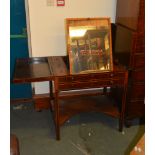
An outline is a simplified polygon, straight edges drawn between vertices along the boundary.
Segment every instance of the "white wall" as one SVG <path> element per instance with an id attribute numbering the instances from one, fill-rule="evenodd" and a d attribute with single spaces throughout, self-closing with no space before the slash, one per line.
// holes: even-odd
<path id="1" fill-rule="evenodd" d="M 66 55 L 65 26 L 65 18 L 76 17 L 111 17 L 111 21 L 115 23 L 115 18 L 116 4 L 117 0 L 65 0 L 65 6 L 63 7 L 57 7 L 56 4 L 53 6 L 47 6 L 47 0 L 26 0 L 27 6 L 26 10 L 28 18 L 27 19 L 27 23 L 29 24 L 28 28 L 29 46 L 30 44 L 29 49 L 32 57 L 45 56 Z M 36 93 L 47 92 L 48 92 L 48 89 L 47 84 L 41 84 L 41 86 L 37 86 L 35 83 L 35 87 Z M 53 1 L 56 3 L 56 0 Z"/>

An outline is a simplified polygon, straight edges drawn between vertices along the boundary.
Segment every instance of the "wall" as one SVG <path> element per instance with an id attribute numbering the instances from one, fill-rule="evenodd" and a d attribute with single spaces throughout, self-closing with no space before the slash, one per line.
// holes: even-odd
<path id="1" fill-rule="evenodd" d="M 65 0 L 65 6 L 63 7 L 57 7 L 56 5 L 52 6 L 47 6 L 47 1 L 49 0 L 25 0 L 26 2 L 26 6 L 27 6 L 26 10 L 28 18 L 27 19 L 28 28 L 29 47 L 29 51 L 32 57 L 63 55 L 66 55 L 65 26 L 65 18 L 76 17 L 111 17 L 111 21 L 115 23 L 115 18 L 116 4 L 117 0 Z M 39 93 L 48 92 L 48 83 L 41 83 L 39 84 L 34 84 L 35 86 L 35 93 Z"/>

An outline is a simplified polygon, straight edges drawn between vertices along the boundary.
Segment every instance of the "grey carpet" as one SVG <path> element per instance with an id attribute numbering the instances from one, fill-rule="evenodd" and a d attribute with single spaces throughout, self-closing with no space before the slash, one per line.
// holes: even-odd
<path id="1" fill-rule="evenodd" d="M 33 108 L 32 104 L 30 104 L 25 106 L 21 105 L 15 106 L 11 106 L 11 110 L 10 112 L 11 116 L 10 120 L 11 126 L 10 132 L 16 134 L 19 140 L 20 148 L 20 155 L 128 155 L 133 146 L 135 145 L 138 139 L 144 132 L 144 125 L 139 125 L 138 120 L 133 120 L 133 125 L 129 128 L 125 128 L 121 134 L 118 130 L 118 119 L 114 118 L 98 113 L 87 113 L 79 114 L 73 117 L 61 127 L 61 140 L 56 142 L 55 137 L 55 130 L 50 110 L 44 110 L 41 112 L 36 112 Z"/>

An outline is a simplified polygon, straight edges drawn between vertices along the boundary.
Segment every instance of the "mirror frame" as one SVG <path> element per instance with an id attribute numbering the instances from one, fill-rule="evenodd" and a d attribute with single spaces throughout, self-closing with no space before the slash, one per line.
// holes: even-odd
<path id="1" fill-rule="evenodd" d="M 113 69 L 112 47 L 111 26 L 110 18 L 66 18 L 66 37 L 67 53 L 69 56 L 69 66 L 70 74 L 77 74 L 82 73 L 82 74 L 86 73 L 99 72 L 103 72 L 112 71 Z M 77 28 L 79 28 L 83 30 L 87 28 L 81 37 L 74 33 L 70 33 L 77 30 Z M 85 65 L 83 64 L 88 63 L 88 56 L 89 58 L 91 54 L 91 63 L 89 62 L 90 65 Z M 98 42 L 102 44 L 102 48 L 99 49 Z M 88 39 L 88 36 L 93 36 L 93 35 L 98 37 L 93 37 Z M 94 47 L 95 47 L 95 49 L 91 49 L 92 43 Z M 71 50 L 76 50 L 76 53 Z M 85 49 L 80 49 L 84 47 L 85 45 Z M 78 44 L 75 46 L 76 42 Z M 103 37 L 102 39 L 102 35 L 103 33 Z M 100 35 L 100 37 L 97 36 L 98 35 Z M 91 64 L 92 67 L 90 67 Z M 82 57 L 83 59 L 80 58 Z"/>

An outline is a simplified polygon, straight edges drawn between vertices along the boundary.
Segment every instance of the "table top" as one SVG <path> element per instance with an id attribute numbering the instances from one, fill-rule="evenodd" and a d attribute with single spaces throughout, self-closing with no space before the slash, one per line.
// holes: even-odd
<path id="1" fill-rule="evenodd" d="M 78 74 L 71 75 L 69 71 L 69 61 L 67 56 L 52 56 L 48 57 L 41 57 L 25 58 L 21 58 L 16 60 L 14 75 L 13 82 L 16 83 L 26 83 L 33 82 L 48 81 L 52 80 L 56 77 L 69 76 L 82 76 L 84 75 L 89 77 L 89 76 L 93 74 L 96 75 L 110 73 L 108 72 L 110 71 L 103 72 L 105 71 L 97 72 L 93 72 Z M 114 69 L 115 70 L 109 72 L 125 72 L 126 71 L 124 67 L 120 66 L 114 66 Z"/>

